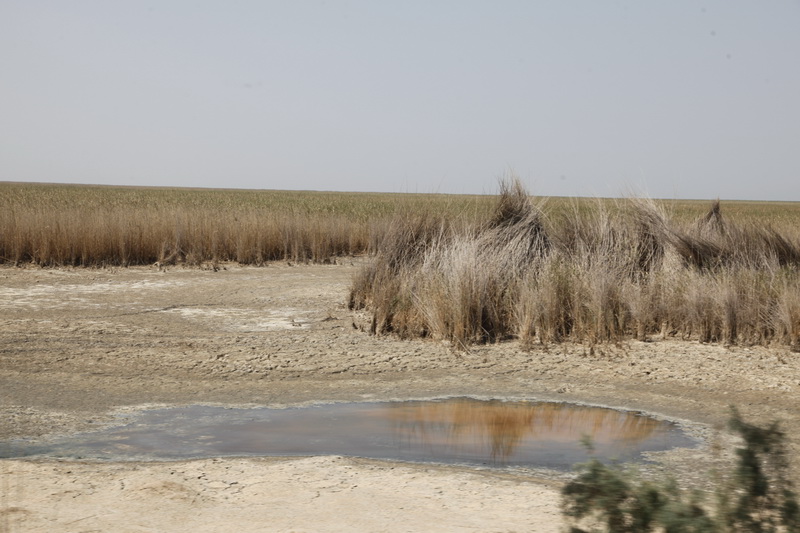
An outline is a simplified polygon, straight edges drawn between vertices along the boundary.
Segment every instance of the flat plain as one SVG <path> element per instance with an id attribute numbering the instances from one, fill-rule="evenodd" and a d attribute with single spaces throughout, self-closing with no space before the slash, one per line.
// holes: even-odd
<path id="1" fill-rule="evenodd" d="M 342 254 L 325 264 L 285 259 L 252 265 L 220 260 L 126 266 L 40 266 L 28 260 L 0 267 L 0 440 L 20 449 L 36 439 L 98 427 L 141 407 L 198 404 L 238 406 L 298 406 L 312 403 L 416 399 L 453 396 L 568 401 L 648 412 L 684 423 L 703 443 L 696 449 L 660 454 L 647 472 L 669 471 L 691 485 L 706 486 L 709 470 L 727 457 L 716 452 L 714 443 L 729 444 L 722 428 L 733 404 L 747 420 L 780 420 L 790 437 L 794 458 L 800 448 L 800 357 L 787 344 L 701 343 L 694 339 L 650 337 L 644 341 L 628 339 L 589 346 L 572 342 L 524 345 L 514 339 L 457 349 L 448 341 L 369 334 L 372 317 L 367 310 L 351 310 L 346 306 L 354 278 L 370 257 Z M 561 525 L 558 490 L 564 478 L 544 472 L 508 472 L 325 456 L 308 458 L 231 458 L 161 463 L 7 459 L 0 461 L 0 531 L 558 531 Z M 755 205 L 757 211 L 785 209 L 783 217 L 797 216 L 797 206 Z M 708 205 L 697 203 L 698 215 Z"/>

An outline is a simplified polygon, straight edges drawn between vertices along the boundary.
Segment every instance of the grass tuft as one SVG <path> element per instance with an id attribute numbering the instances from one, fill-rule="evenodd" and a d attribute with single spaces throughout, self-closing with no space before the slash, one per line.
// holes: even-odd
<path id="1" fill-rule="evenodd" d="M 494 212 L 481 224 L 446 224 L 447 220 L 429 220 L 424 232 L 397 222 L 397 231 L 387 234 L 372 260 L 357 277 L 350 294 L 351 307 L 368 308 L 373 314 L 373 332 L 446 339 L 459 346 L 517 337 L 528 346 L 569 340 L 590 345 L 634 339 L 644 340 L 657 335 L 728 344 L 747 344 L 777 342 L 798 346 L 798 287 L 800 280 L 800 247 L 796 225 L 773 226 L 723 215 L 721 202 L 714 202 L 709 210 L 692 218 L 670 216 L 662 205 L 646 200 L 574 202 L 547 211 L 548 204 L 532 200 L 518 181 L 503 182 Z"/>

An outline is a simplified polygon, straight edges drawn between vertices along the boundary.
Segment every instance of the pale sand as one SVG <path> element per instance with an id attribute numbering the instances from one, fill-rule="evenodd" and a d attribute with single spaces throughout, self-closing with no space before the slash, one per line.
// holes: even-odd
<path id="1" fill-rule="evenodd" d="M 701 437 L 728 418 L 728 405 L 736 404 L 748 420 L 783 420 L 796 456 L 800 422 L 800 357 L 783 347 L 726 347 L 672 339 L 599 346 L 592 354 L 582 346 L 560 345 L 524 351 L 515 341 L 476 347 L 467 353 L 457 352 L 444 343 L 370 336 L 361 329 L 370 319 L 343 306 L 355 264 L 330 266 L 273 264 L 263 268 L 228 267 L 218 272 L 175 268 L 166 272 L 145 268 L 109 270 L 0 268 L 0 442 L 15 437 L 35 438 L 89 429 L 111 420 L 113 413 L 145 404 L 297 405 L 316 402 L 409 399 L 460 395 L 574 401 L 653 412 L 684 421 Z M 491 473 L 459 467 L 412 465 L 336 457 L 291 459 L 225 459 L 172 463 L 99 463 L 16 460 L 0 460 L 0 532 L 257 531 L 559 531 L 559 482 L 520 474 Z M 669 470 L 686 483 L 703 484 L 714 459 L 707 446 L 665 455 L 650 470 Z"/>
<path id="2" fill-rule="evenodd" d="M 246 532 L 320 532 L 439 531 L 443 532 L 492 531 L 560 531 L 559 496 L 555 489 L 538 484 L 461 471 L 411 466 L 391 466 L 332 456 L 275 461 L 252 459 L 221 459 L 174 463 L 136 464 L 99 464 L 8 461 L 0 462 L 5 494 L 0 501 L 0 525 L 5 531 L 58 532 L 145 532 L 158 531 L 181 532 L 217 531 Z"/>

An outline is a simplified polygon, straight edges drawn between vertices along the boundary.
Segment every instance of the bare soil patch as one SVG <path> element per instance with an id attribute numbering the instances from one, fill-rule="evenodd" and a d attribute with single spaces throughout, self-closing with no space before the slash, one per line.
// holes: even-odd
<path id="1" fill-rule="evenodd" d="M 781 420 L 797 452 L 800 433 L 800 357 L 784 347 L 727 347 L 668 339 L 598 347 L 591 353 L 583 346 L 553 345 L 526 351 L 515 341 L 476 347 L 460 353 L 441 343 L 370 336 L 363 331 L 369 317 L 352 313 L 345 308 L 348 286 L 357 266 L 349 261 L 338 265 L 290 265 L 278 262 L 262 268 L 228 265 L 220 271 L 182 268 L 74 269 L 0 268 L 0 440 L 85 430 L 110 421 L 114 412 L 143 405 L 294 405 L 323 401 L 391 400 L 457 395 L 573 401 L 646 411 L 685 421 L 698 434 L 708 436 L 727 419 L 729 405 L 737 405 L 747 421 Z M 521 473 L 503 474 L 452 467 L 400 464 L 336 457 L 295 459 L 224 459 L 169 463 L 108 463 L 0 460 L 0 531 L 554 531 L 559 529 L 558 481 Z M 648 468 L 669 470 L 702 486 L 713 457 L 708 446 L 686 452 L 662 454 L 662 463 Z"/>

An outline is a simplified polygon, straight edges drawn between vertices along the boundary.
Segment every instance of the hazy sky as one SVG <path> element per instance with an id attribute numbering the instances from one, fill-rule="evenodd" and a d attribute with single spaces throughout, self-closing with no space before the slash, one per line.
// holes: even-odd
<path id="1" fill-rule="evenodd" d="M 378 1 L 0 0 L 0 180 L 147 185 L 408 192 L 495 193 L 498 178 L 515 172 L 535 195 L 621 196 L 632 192 L 658 198 L 774 199 L 800 201 L 800 0 L 772 1 L 532 1 Z"/>

